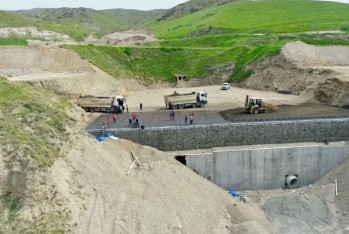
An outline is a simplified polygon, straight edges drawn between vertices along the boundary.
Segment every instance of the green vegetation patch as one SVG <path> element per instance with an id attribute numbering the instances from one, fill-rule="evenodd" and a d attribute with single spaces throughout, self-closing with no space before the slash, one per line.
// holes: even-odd
<path id="1" fill-rule="evenodd" d="M 28 43 L 26 39 L 24 38 L 12 37 L 8 37 L 10 38 L 0 38 L 0 46 L 24 46 L 28 45 Z"/>
<path id="2" fill-rule="evenodd" d="M 178 38 L 190 35 L 195 35 L 215 33 L 234 33 L 239 32 L 262 33 L 267 33 L 272 32 L 276 33 L 299 32 L 323 30 L 342 29 L 347 29 L 348 27 L 345 23 L 349 21 L 349 5 L 342 3 L 319 1 L 306 1 L 293 0 L 289 1 L 240 1 L 228 4 L 215 8 L 207 9 L 167 22 L 154 22 L 150 27 L 156 31 L 156 37 L 165 39 Z"/>
<path id="3" fill-rule="evenodd" d="M 13 158 L 15 160 L 16 154 L 22 152 L 35 160 L 39 167 L 51 165 L 59 155 L 61 145 L 67 138 L 65 127 L 73 124 L 73 120 L 67 116 L 65 111 L 71 107 L 70 103 L 63 99 L 54 97 L 51 93 L 41 89 L 32 87 L 24 84 L 15 84 L 8 82 L 5 78 L 0 78 L 0 113 L 2 116 L 0 122 L 0 133 L 5 136 L 2 142 L 6 145 L 10 145 L 16 148 Z M 11 165 L 11 160 L 7 163 Z"/>
<path id="4" fill-rule="evenodd" d="M 3 209 L 8 209 L 9 213 L 8 217 L 8 221 L 11 222 L 16 218 L 17 214 L 17 213 L 20 209 L 22 205 L 22 203 L 19 197 L 10 193 L 7 193 L 0 197 L 0 199 L 2 206 Z"/>
<path id="5" fill-rule="evenodd" d="M 65 47 L 73 50 L 79 54 L 83 59 L 86 59 L 108 73 L 117 78 L 125 78 L 138 77 L 149 81 L 156 80 L 173 81 L 175 74 L 185 74 L 191 77 L 205 77 L 207 72 L 208 68 L 225 63 L 231 63 L 235 61 L 241 51 L 240 48 L 230 50 L 212 49 L 187 49 L 171 47 L 148 48 L 140 47 L 131 48 L 127 47 L 122 48 L 118 47 L 96 46 L 87 46 L 65 45 Z"/>
<path id="6" fill-rule="evenodd" d="M 10 12 L 0 10 L 0 28 L 3 27 L 19 27 L 32 26 L 33 24 L 33 22 L 29 20 L 27 20 Z"/>

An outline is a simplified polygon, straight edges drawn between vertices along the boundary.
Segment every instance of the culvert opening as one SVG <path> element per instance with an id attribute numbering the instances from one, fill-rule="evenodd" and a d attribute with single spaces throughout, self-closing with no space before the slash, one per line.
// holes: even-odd
<path id="1" fill-rule="evenodd" d="M 298 175 L 286 175 L 285 182 L 285 186 L 288 188 L 297 188 L 299 184 Z"/>
<path id="2" fill-rule="evenodd" d="M 175 156 L 175 159 L 180 162 L 184 165 L 186 166 L 186 156 L 184 155 L 180 155 L 182 156 Z"/>

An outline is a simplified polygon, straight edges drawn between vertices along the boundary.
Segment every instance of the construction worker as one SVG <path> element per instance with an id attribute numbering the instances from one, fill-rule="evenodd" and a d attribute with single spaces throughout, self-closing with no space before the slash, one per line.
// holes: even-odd
<path id="1" fill-rule="evenodd" d="M 135 120 L 135 128 L 139 128 L 139 121 L 137 117 Z"/>
<path id="2" fill-rule="evenodd" d="M 114 123 L 116 123 L 116 113 L 113 113 L 112 116 Z"/>
<path id="3" fill-rule="evenodd" d="M 130 115 L 128 127 L 131 127 L 129 126 L 133 127 L 133 121 L 131 116 Z"/>

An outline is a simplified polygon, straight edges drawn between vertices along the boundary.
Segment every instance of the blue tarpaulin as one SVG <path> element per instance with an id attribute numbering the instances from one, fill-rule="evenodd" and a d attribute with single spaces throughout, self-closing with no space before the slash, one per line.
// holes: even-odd
<path id="1" fill-rule="evenodd" d="M 229 193 L 232 197 L 237 198 L 235 197 L 240 197 L 241 195 L 242 194 L 235 191 L 229 191 Z"/>
<path id="2" fill-rule="evenodd" d="M 108 133 L 108 135 L 107 133 L 105 137 L 110 137 L 113 136 L 111 137 L 115 136 L 111 133 Z"/>
<path id="3" fill-rule="evenodd" d="M 114 140 L 115 140 L 119 139 L 112 134 L 113 133 L 107 133 L 105 137 L 101 136 L 95 136 L 95 138 L 96 140 L 102 142 L 100 141 L 104 141 L 106 138 L 110 138 Z"/>
<path id="4" fill-rule="evenodd" d="M 105 139 L 105 137 L 101 136 L 97 136 L 94 138 L 98 141 L 104 141 Z"/>

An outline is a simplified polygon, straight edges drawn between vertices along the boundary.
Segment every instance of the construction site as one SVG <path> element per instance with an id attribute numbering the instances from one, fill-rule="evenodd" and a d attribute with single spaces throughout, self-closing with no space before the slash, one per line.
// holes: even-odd
<path id="1" fill-rule="evenodd" d="M 61 147 L 65 155 L 54 162 L 47 171 L 42 172 L 43 177 L 33 176 L 26 184 L 33 192 L 21 215 L 24 219 L 47 218 L 44 214 L 69 214 L 64 221 L 64 233 L 230 233 L 250 234 L 261 233 L 349 233 L 349 114 L 348 103 L 349 48 L 340 48 L 341 56 L 336 56 L 339 47 L 314 47 L 301 42 L 286 43 L 278 55 L 252 64 L 255 72 L 244 82 L 232 84 L 225 90 L 209 76 L 196 86 L 183 81 L 147 83 L 136 78 L 116 79 L 69 50 L 53 45 L 39 45 L 24 47 L 0 47 L 0 75 L 13 84 L 25 84 L 49 90 L 61 97 L 67 98 L 73 107 L 69 114 L 76 120 L 75 126 L 66 130 L 69 142 Z M 10 147 L 0 153 L 2 160 L 14 150 Z M 3 182 L 16 178 L 3 176 Z M 22 170 L 19 166 L 11 168 L 16 171 Z M 9 233 L 10 223 L 3 233 Z M 20 187 L 20 183 L 10 185 Z"/>

